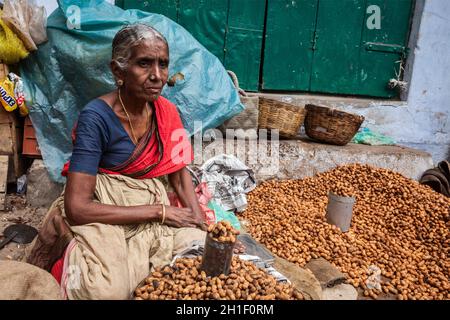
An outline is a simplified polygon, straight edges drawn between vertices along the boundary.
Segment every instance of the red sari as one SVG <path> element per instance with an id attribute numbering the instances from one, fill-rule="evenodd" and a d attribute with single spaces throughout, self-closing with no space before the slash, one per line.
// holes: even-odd
<path id="1" fill-rule="evenodd" d="M 139 179 L 153 178 L 176 172 L 192 162 L 193 158 L 193 150 L 186 133 L 175 105 L 166 99 L 160 96 L 154 103 L 153 125 L 151 125 L 143 137 L 139 141 L 130 157 L 123 163 L 111 168 L 99 168 L 99 173 L 115 174 L 119 174 Z M 62 175 L 66 177 L 70 163 L 69 161 L 63 166 Z M 72 136 L 74 142 L 76 138 L 74 128 Z"/>
<path id="2" fill-rule="evenodd" d="M 154 178 L 175 172 L 183 168 L 193 161 L 193 151 L 175 105 L 166 99 L 160 96 L 154 103 L 154 112 L 152 118 L 152 124 L 143 137 L 139 141 L 130 157 L 123 163 L 111 168 L 99 168 L 98 172 L 110 174 L 118 174 L 140 179 Z M 212 196 L 208 192 L 204 192 L 204 186 L 198 186 L 196 189 L 196 195 L 199 199 L 200 208 L 204 212 L 207 223 L 215 223 L 215 218 L 214 211 L 208 208 L 207 204 Z M 64 255 L 52 265 L 51 273 L 60 284 L 63 266 Z M 172 206 L 183 207 L 175 193 L 168 194 Z M 70 164 L 70 160 L 64 166 L 62 173 L 63 177 L 67 175 Z M 76 126 L 72 134 L 73 143 L 77 137 L 75 136 Z"/>

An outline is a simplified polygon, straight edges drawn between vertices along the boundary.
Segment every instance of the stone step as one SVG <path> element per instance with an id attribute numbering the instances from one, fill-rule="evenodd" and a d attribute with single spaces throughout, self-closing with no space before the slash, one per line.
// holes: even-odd
<path id="1" fill-rule="evenodd" d="M 223 153 L 234 155 L 255 171 L 256 176 L 258 180 L 277 179 L 300 179 L 330 170 L 340 165 L 355 163 L 370 165 L 391 170 L 400 173 L 409 178 L 419 180 L 424 171 L 434 166 L 430 154 L 422 151 L 401 146 L 373 146 L 351 143 L 345 146 L 337 146 L 318 143 L 305 138 L 298 140 L 280 140 L 278 144 L 269 140 L 233 140 L 229 139 L 210 141 L 194 141 L 194 164 L 200 165 L 213 156 Z"/>

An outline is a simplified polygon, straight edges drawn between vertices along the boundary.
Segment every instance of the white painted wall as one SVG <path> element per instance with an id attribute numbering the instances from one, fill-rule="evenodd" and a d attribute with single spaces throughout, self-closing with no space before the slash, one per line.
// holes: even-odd
<path id="1" fill-rule="evenodd" d="M 426 150 L 431 152 L 435 161 L 450 159 L 450 0 L 426 0 L 416 48 L 411 83 L 408 99 L 407 117 L 412 121 L 409 130 L 401 129 L 409 123 L 401 122 L 404 124 L 399 131 L 401 139 Z"/>

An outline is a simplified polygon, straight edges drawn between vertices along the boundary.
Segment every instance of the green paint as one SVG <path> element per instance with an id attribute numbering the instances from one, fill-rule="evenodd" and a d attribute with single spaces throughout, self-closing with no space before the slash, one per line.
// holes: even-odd
<path id="1" fill-rule="evenodd" d="M 121 0 L 123 4 L 122 8 L 127 9 L 138 9 L 144 11 L 161 14 L 177 22 L 177 8 L 178 0 L 144 0 L 146 1 L 138 0 Z"/>
<path id="2" fill-rule="evenodd" d="M 223 63 L 224 57 L 224 51 L 226 26 L 228 11 L 228 1 L 220 0 L 179 0 L 179 18 L 178 23 L 191 33 L 194 37 L 212 53 Z"/>
<path id="3" fill-rule="evenodd" d="M 300 91 L 382 97 L 395 97 L 397 92 L 388 88 L 387 84 L 399 68 L 399 62 L 407 53 L 407 43 L 414 0 L 149 0 L 145 1 L 133 0 L 116 0 L 119 6 L 122 1 L 124 9 L 135 8 L 147 11 L 164 14 L 184 27 L 202 44 L 222 61 L 225 67 L 235 72 L 243 89 L 253 91 L 264 90 Z M 380 28 L 369 29 L 367 21 L 374 21 L 374 11 L 367 10 L 371 5 L 380 9 Z M 265 58 L 261 68 L 261 54 Z M 267 9 L 267 21 L 263 21 Z M 264 22 L 266 31 L 264 36 Z"/>
<path id="4" fill-rule="evenodd" d="M 352 93 L 358 90 L 359 78 L 359 58 L 361 35 L 364 22 L 365 9 L 364 0 L 356 1 L 337 1 L 321 0 L 319 4 L 316 29 L 317 44 L 314 53 L 310 90 L 314 92 L 341 93 Z"/>
<path id="5" fill-rule="evenodd" d="M 373 29 L 363 28 L 362 45 L 360 53 L 360 74 L 368 75 L 360 80 L 359 94 L 380 97 L 395 97 L 398 95 L 396 90 L 389 89 L 386 85 L 391 78 L 396 78 L 396 72 L 399 73 L 400 60 L 406 56 L 408 49 L 404 50 L 407 46 L 410 27 L 410 18 L 412 14 L 413 4 L 413 0 L 366 0 L 372 5 L 378 5 L 381 10 L 381 29 Z M 366 47 L 372 44 L 372 48 Z"/>
<path id="6" fill-rule="evenodd" d="M 313 43 L 317 12 L 318 0 L 268 0 L 268 6 L 264 55 L 263 78 L 262 88 L 273 90 L 299 90 L 308 91 L 310 87 L 310 77 L 313 55 Z"/>
<path id="7" fill-rule="evenodd" d="M 224 64 L 226 68 L 235 72 L 239 80 L 240 87 L 246 90 L 253 91 L 258 91 L 259 87 L 259 80 L 264 23 L 265 1 L 257 0 L 249 0 L 245 1 L 239 0 L 229 0 L 228 27 L 228 31 L 226 35 L 225 52 L 225 57 Z"/>

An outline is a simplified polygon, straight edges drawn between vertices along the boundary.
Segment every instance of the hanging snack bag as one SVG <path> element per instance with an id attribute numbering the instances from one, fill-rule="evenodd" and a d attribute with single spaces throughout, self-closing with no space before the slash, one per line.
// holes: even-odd
<path id="1" fill-rule="evenodd" d="M 9 112 L 13 111 L 18 107 L 14 94 L 14 83 L 7 78 L 0 82 L 0 101 L 1 105 L 5 108 L 5 110 Z"/>
<path id="2" fill-rule="evenodd" d="M 25 103 L 25 96 L 23 88 L 23 83 L 21 78 L 15 74 L 13 73 L 9 73 L 8 77 L 14 84 L 14 93 L 15 97 L 19 110 L 20 115 L 23 117 L 27 116 L 29 113 L 29 111 Z"/>

